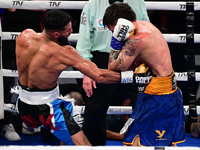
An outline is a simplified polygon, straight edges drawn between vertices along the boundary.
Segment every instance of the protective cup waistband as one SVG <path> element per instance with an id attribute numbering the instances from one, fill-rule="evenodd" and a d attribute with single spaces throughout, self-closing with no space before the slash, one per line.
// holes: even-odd
<path id="1" fill-rule="evenodd" d="M 19 91 L 19 99 L 23 102 L 28 103 L 26 104 L 36 105 L 40 105 L 44 104 L 49 103 L 55 100 L 59 97 L 59 86 L 57 85 L 54 89 L 50 91 L 40 92 L 35 92 L 27 91 L 23 89 L 22 88 L 22 87 L 18 85 Z"/>

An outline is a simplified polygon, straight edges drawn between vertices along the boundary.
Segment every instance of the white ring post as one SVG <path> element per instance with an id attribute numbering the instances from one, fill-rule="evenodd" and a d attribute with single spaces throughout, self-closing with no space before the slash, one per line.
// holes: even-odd
<path id="1" fill-rule="evenodd" d="M 4 110 L 3 105 L 4 107 L 3 103 L 4 105 L 4 96 L 3 81 L 3 74 L 2 67 L 3 69 L 2 64 L 2 35 L 1 20 L 1 16 L 0 18 L 0 119 L 3 119 L 4 117 Z"/>

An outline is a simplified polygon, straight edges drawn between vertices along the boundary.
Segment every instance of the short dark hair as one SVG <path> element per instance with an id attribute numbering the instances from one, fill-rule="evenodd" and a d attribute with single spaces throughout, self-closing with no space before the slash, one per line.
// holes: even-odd
<path id="1" fill-rule="evenodd" d="M 135 13 L 130 6 L 126 3 L 113 3 L 113 4 L 109 6 L 106 10 L 103 18 L 103 22 L 104 26 L 112 25 L 116 24 L 116 23 L 119 18 L 123 18 L 128 20 L 132 22 L 136 20 L 136 15 Z"/>
<path id="2" fill-rule="evenodd" d="M 46 15 L 44 19 L 44 29 L 48 31 L 53 30 L 64 30 L 64 28 L 72 19 L 70 15 L 66 12 L 58 9 L 51 9 L 53 10 L 49 10 Z"/>

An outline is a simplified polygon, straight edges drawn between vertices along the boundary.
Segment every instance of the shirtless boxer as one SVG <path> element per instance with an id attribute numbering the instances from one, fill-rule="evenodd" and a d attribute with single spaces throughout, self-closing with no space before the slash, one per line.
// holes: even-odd
<path id="1" fill-rule="evenodd" d="M 90 144 L 81 129 L 73 119 L 72 108 L 72 103 L 58 99 L 59 95 L 59 91 L 57 83 L 57 80 L 61 72 L 69 66 L 71 66 L 77 69 L 99 83 L 112 83 L 120 81 L 120 73 L 108 70 L 98 69 L 96 65 L 88 60 L 82 58 L 74 48 L 70 46 L 61 46 L 58 44 L 63 44 L 72 31 L 71 16 L 63 11 L 57 10 L 48 11 L 44 20 L 44 29 L 42 33 L 38 34 L 31 29 L 26 29 L 20 34 L 16 40 L 16 55 L 19 78 L 18 86 L 19 88 L 19 96 L 17 104 L 19 113 L 29 129 L 34 129 L 42 125 L 53 133 L 56 137 L 62 141 L 61 144 L 72 145 L 90 145 Z"/>
<path id="2" fill-rule="evenodd" d="M 59 96 L 57 80 L 61 72 L 69 66 L 73 67 L 94 80 L 99 83 L 112 83 L 121 82 L 120 73 L 104 69 L 98 69 L 96 65 L 90 61 L 81 57 L 77 51 L 73 47 L 65 45 L 67 42 L 67 38 L 72 31 L 71 22 L 71 16 L 65 12 L 58 10 L 50 10 L 47 14 L 44 20 L 44 31 L 40 34 L 35 33 L 32 29 L 27 29 L 21 33 L 16 40 L 16 55 L 19 78 L 18 86 L 19 88 L 19 96 L 17 104 L 18 110 L 27 127 L 32 130 L 42 125 L 53 133 L 56 137 L 62 141 L 61 144 L 73 145 L 71 144 L 80 145 L 91 145 L 73 118 L 72 106 L 71 103 L 58 98 Z M 59 46 L 64 45 L 66 46 Z"/>
<path id="3" fill-rule="evenodd" d="M 144 92 L 139 93 L 136 106 L 131 116 L 131 122 L 124 140 L 124 145 L 143 146 L 167 146 L 174 145 L 177 143 L 184 142 L 185 135 L 184 134 L 184 118 L 182 96 L 181 90 L 177 86 L 175 78 L 175 74 L 172 65 L 170 53 L 167 42 L 159 30 L 149 22 L 136 20 L 136 15 L 129 5 L 124 3 L 115 3 L 108 7 L 104 15 L 103 22 L 113 33 L 111 44 L 111 50 L 109 60 L 109 70 L 121 71 L 133 69 L 141 63 L 144 63 L 148 65 L 154 74 L 150 82 L 146 87 Z"/>

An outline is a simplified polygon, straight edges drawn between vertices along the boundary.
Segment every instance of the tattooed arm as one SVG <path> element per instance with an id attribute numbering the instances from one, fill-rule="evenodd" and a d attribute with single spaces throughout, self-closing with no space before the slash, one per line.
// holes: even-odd
<path id="1" fill-rule="evenodd" d="M 111 48 L 109 59 L 108 69 L 118 71 L 124 71 L 134 62 L 135 58 L 139 55 L 141 51 L 140 44 L 142 40 L 137 38 L 131 38 L 127 40 L 124 46 L 121 51 L 116 51 L 112 49 Z"/>

